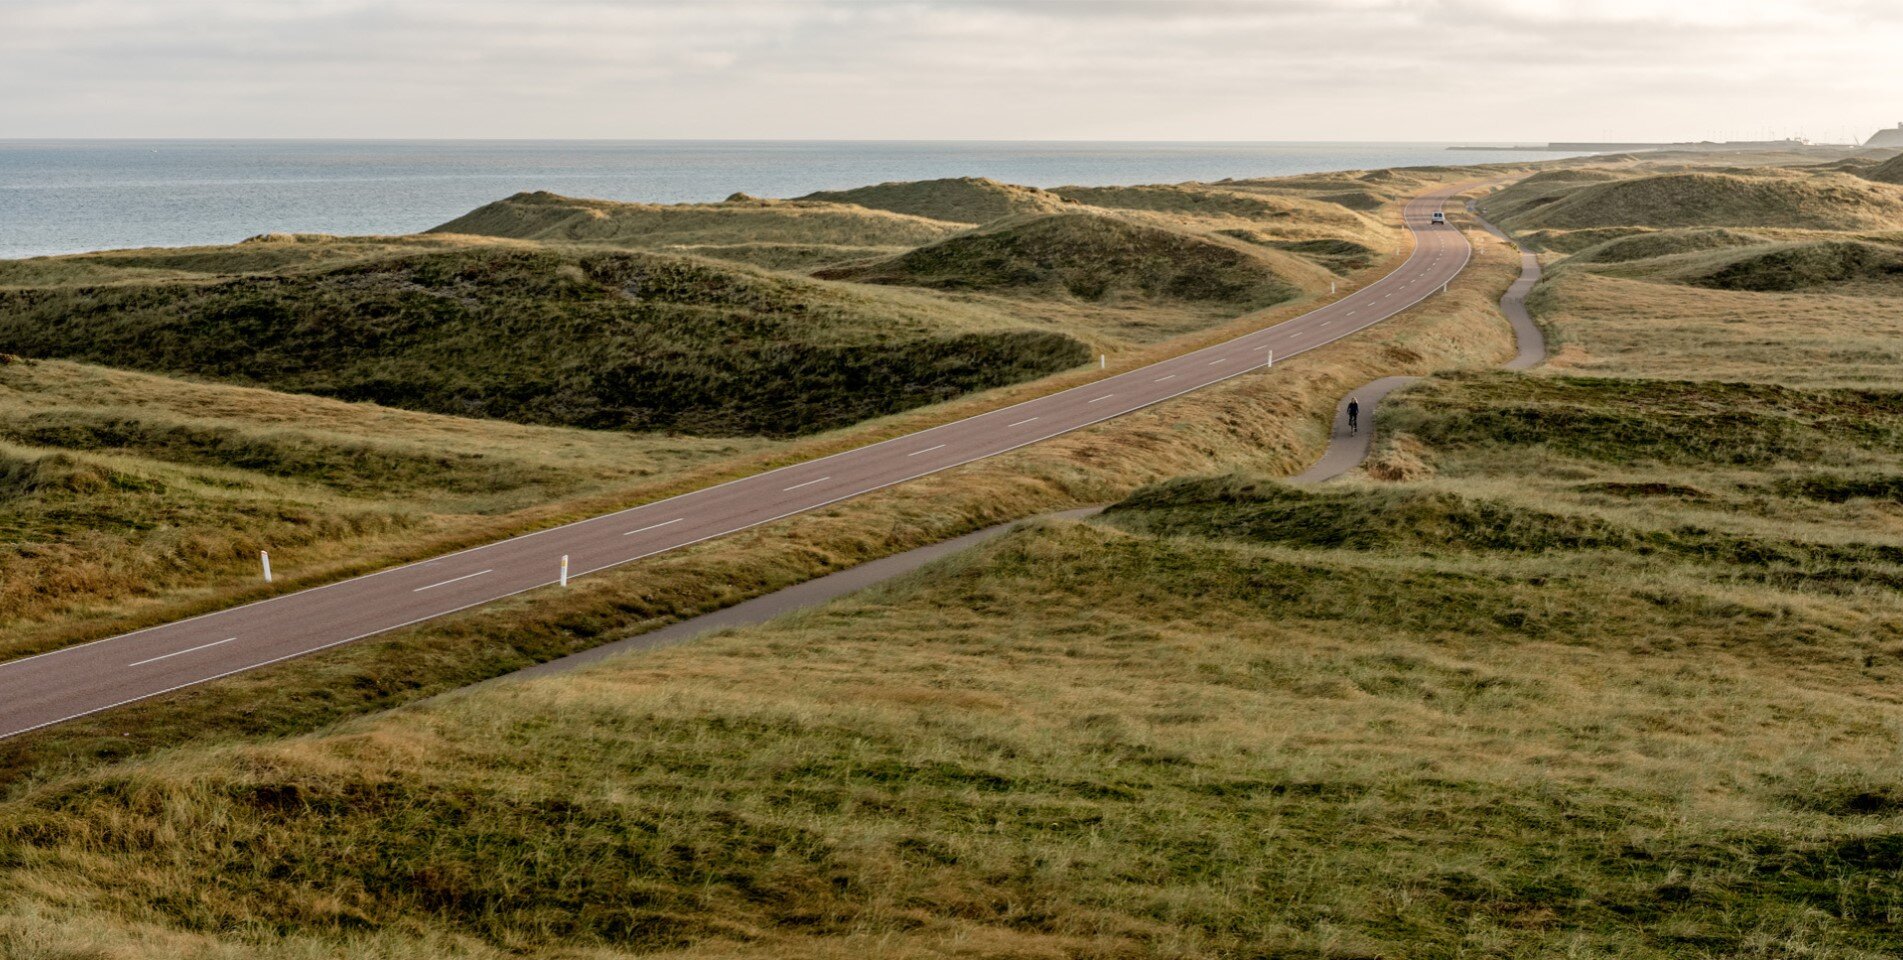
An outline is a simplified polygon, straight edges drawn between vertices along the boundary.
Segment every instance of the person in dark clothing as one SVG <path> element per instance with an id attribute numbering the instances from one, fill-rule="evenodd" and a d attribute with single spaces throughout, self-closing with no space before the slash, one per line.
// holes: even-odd
<path id="1" fill-rule="evenodd" d="M 1359 405 L 1356 398 L 1352 397 L 1349 400 L 1346 408 L 1348 423 L 1352 435 L 1358 433 L 1358 423 Z"/>

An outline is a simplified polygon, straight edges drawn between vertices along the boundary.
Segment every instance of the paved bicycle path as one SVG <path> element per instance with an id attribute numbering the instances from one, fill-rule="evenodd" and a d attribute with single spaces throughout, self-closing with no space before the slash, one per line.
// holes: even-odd
<path id="1" fill-rule="evenodd" d="M 1339 402 L 1332 427 L 1330 441 L 1321 458 L 1306 470 L 1289 478 L 1289 483 L 1301 485 L 1317 484 L 1344 475 L 1362 464 L 1370 453 L 1375 436 L 1376 411 L 1381 401 L 1393 392 L 1419 380 L 1412 376 L 1392 376 L 1377 379 L 1351 392 Z M 1524 300 L 1543 275 L 1536 254 L 1521 250 L 1521 274 L 1500 299 L 1500 308 L 1513 327 L 1518 347 L 1516 356 L 1502 367 L 1507 371 L 1521 371 L 1532 368 L 1546 359 L 1546 344 L 1543 332 L 1530 316 Z M 1505 243 L 1517 246 L 1506 233 L 1474 212 L 1474 219 L 1482 228 Z M 1347 406 L 1351 399 L 1358 402 L 1359 430 L 1351 428 L 1348 422 Z"/>

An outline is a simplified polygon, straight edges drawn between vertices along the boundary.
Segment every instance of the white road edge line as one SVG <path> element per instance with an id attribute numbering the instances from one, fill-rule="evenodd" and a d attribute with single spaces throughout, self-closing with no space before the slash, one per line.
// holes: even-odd
<path id="1" fill-rule="evenodd" d="M 685 518 L 677 518 L 626 532 L 622 535 L 624 536 L 636 534 L 667 526 L 679 522 Z"/>
<path id="2" fill-rule="evenodd" d="M 813 480 L 808 481 L 784 488 L 782 492 L 787 492 L 816 484 L 831 479 L 830 475 Z"/>
<path id="3" fill-rule="evenodd" d="M 413 589 L 413 592 L 419 592 L 477 577 L 493 572 L 493 568 L 491 568 L 421 587 Z"/>
<path id="4" fill-rule="evenodd" d="M 212 642 L 135 662 L 127 665 L 129 667 L 135 667 L 181 655 L 194 652 L 234 641 L 237 637 L 231 637 L 223 640 Z"/>
<path id="5" fill-rule="evenodd" d="M 913 452 L 906 455 L 909 457 L 913 457 L 927 453 L 944 448 L 947 444 L 942 443 L 935 446 Z"/>

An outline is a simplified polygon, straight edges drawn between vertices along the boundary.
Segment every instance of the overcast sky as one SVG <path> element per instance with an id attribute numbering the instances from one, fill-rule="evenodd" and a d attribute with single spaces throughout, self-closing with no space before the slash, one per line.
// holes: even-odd
<path id="1" fill-rule="evenodd" d="M 1792 135 L 1835 141 L 1903 121 L 1903 2 L 1887 0 L 1232 0 L 1013 2 L 1005 0 L 768 0 L 764 2 L 541 0 L 0 0 L 0 137 L 331 137 L 1342 140 L 1485 140 L 1737 138 Z"/>

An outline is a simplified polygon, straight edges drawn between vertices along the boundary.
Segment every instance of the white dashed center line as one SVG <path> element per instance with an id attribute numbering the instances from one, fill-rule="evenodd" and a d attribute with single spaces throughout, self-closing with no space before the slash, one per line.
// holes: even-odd
<path id="1" fill-rule="evenodd" d="M 237 638 L 233 637 L 150 658 L 129 664 L 129 668 L 147 664 L 231 642 Z"/>
<path id="2" fill-rule="evenodd" d="M 1006 427 L 1013 427 L 1025 424 L 1040 419 L 1036 416 L 1010 424 Z"/>
<path id="3" fill-rule="evenodd" d="M 420 592 L 438 587 L 484 575 L 493 572 L 493 568 L 484 570 L 432 584 L 422 587 L 416 588 L 411 592 Z"/>
<path id="4" fill-rule="evenodd" d="M 1162 382 L 1174 378 L 1177 374 L 1171 374 L 1157 378 L 1152 382 Z"/>
<path id="5" fill-rule="evenodd" d="M 626 532 L 623 536 L 636 534 L 663 527 L 680 522 L 683 518 L 676 518 L 664 522 L 655 524 Z"/>
<path id="6" fill-rule="evenodd" d="M 935 446 L 920 450 L 907 454 L 908 457 L 913 457 L 927 453 L 944 448 L 948 444 L 940 444 Z"/>
<path id="7" fill-rule="evenodd" d="M 1100 401 L 1109 399 L 1115 395 L 1113 394 L 1109 394 L 1087 401 L 1087 403 L 1095 403 Z"/>
<path id="8" fill-rule="evenodd" d="M 791 491 L 816 484 L 831 479 L 831 476 L 819 478 L 784 488 L 783 492 Z"/>

